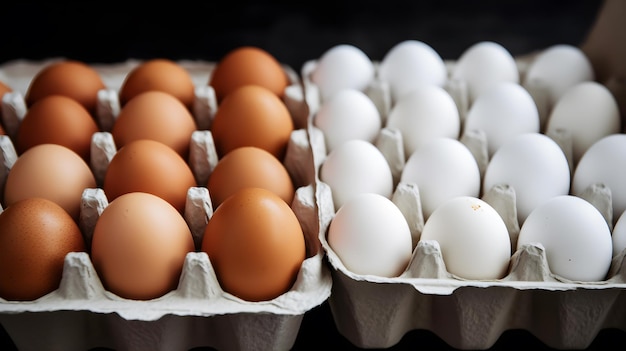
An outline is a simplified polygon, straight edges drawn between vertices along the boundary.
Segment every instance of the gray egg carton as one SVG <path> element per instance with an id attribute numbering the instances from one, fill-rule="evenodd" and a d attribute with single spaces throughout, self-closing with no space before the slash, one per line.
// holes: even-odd
<path id="1" fill-rule="evenodd" d="M 460 349 L 489 349 L 507 329 L 526 329 L 549 347 L 564 349 L 580 349 L 588 347 L 601 329 L 614 328 L 626 331 L 626 249 L 613 258 L 606 280 L 595 282 L 571 281 L 550 272 L 544 247 L 539 243 L 526 245 L 516 250 L 519 231 L 515 203 L 515 190 L 507 185 L 499 185 L 482 194 L 482 199 L 494 207 L 504 220 L 510 235 L 512 254 L 507 275 L 501 279 L 484 281 L 467 280 L 447 272 L 438 242 L 433 240 L 419 240 L 424 221 L 421 209 L 419 190 L 415 184 L 399 182 L 405 161 L 401 134 L 396 130 L 383 127 L 374 143 L 387 159 L 393 175 L 395 189 L 391 199 L 406 217 L 412 235 L 414 251 L 410 263 L 400 276 L 391 278 L 356 274 L 347 269 L 327 241 L 327 230 L 336 212 L 330 186 L 322 181 L 316 171 L 316 193 L 320 222 L 319 238 L 331 268 L 333 290 L 328 302 L 339 333 L 359 348 L 386 348 L 394 346 L 411 330 L 430 330 L 451 346 Z M 478 130 L 464 132 L 460 139 L 475 156 L 482 178 L 488 162 L 485 134 Z M 601 184 L 593 184 L 582 196 L 598 209 L 609 223 L 613 223 L 610 189 Z M 311 121 L 322 103 L 318 87 L 309 78 L 318 61 L 312 60 L 305 63 L 301 73 Z M 374 101 L 384 121 L 391 107 L 389 87 L 385 82 L 375 79 L 364 92 Z M 308 129 L 317 171 L 327 156 L 323 132 L 311 123 Z M 463 120 L 468 108 L 467 88 L 462 82 L 448 81 L 445 88 L 453 98 Z M 572 158 L 571 137 L 565 130 L 548 135 L 562 148 L 569 162 Z M 546 118 L 546 91 L 538 84 L 527 87 Z M 517 59 L 518 68 L 523 72 L 531 56 Z M 455 63 L 449 60 L 447 65 L 450 70 Z"/>

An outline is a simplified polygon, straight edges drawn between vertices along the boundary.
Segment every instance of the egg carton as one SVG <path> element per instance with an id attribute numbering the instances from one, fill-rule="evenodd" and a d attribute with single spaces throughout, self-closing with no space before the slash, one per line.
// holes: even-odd
<path id="1" fill-rule="evenodd" d="M 177 289 L 159 298 L 143 301 L 125 299 L 105 290 L 86 252 L 70 253 L 66 256 L 62 281 L 58 289 L 34 301 L 22 302 L 0 300 L 0 321 L 19 349 L 44 349 L 51 344 L 65 350 L 81 350 L 97 347 L 108 347 L 118 350 L 130 349 L 163 350 L 210 346 L 219 349 L 245 350 L 258 348 L 282 350 L 290 348 L 295 341 L 304 313 L 325 301 L 330 294 L 332 280 L 323 259 L 324 253 L 317 238 L 319 224 L 313 184 L 297 187 L 291 206 L 300 222 L 306 237 L 307 257 L 303 263 L 294 286 L 288 292 L 270 301 L 247 302 L 221 290 L 208 256 L 202 252 L 192 252 L 187 255 Z M 214 212 L 207 187 L 193 187 L 188 191 L 184 217 L 191 230 L 196 248 L 200 247 L 205 225 Z M 102 188 L 90 188 L 83 191 L 79 224 L 89 247 L 96 220 L 109 203 Z M 113 148 L 111 135 L 107 132 L 94 133 L 92 148 L 98 161 L 110 159 Z M 302 159 L 306 137 L 294 130 L 285 159 Z M 207 149 L 213 150 L 209 131 L 198 131 L 191 143 L 201 153 Z M 16 158 L 9 137 L 0 137 L 5 162 Z M 38 337 L 33 339 L 33 330 L 38 330 Z M 203 164 L 199 163 L 194 169 L 201 169 Z"/>
<path id="2" fill-rule="evenodd" d="M 318 205 L 320 224 L 319 238 L 331 268 L 334 289 L 328 301 L 338 331 L 354 345 L 363 348 L 386 348 L 394 346 L 410 331 L 420 329 L 432 331 L 452 347 L 460 349 L 487 349 L 494 345 L 505 330 L 526 329 L 550 348 L 581 349 L 589 346 L 600 330 L 607 328 L 626 330 L 626 250 L 613 257 L 606 279 L 598 282 L 585 282 L 569 280 L 550 271 L 544 247 L 538 243 L 525 245 L 516 250 L 519 231 L 514 188 L 504 185 L 497 186 L 483 194 L 481 198 L 494 207 L 502 217 L 510 234 L 512 253 L 507 275 L 501 279 L 480 281 L 461 278 L 447 271 L 438 242 L 433 240 L 419 240 L 424 225 L 419 190 L 415 184 L 401 182 L 400 177 L 405 161 L 401 135 L 397 130 L 382 128 L 374 143 L 387 159 L 392 171 L 395 187 L 391 199 L 405 216 L 411 232 L 414 250 L 406 271 L 393 278 L 356 274 L 347 269 L 327 241 L 328 229 L 336 211 L 330 186 L 320 179 L 318 172 L 327 155 L 323 131 L 310 124 L 309 133 L 316 169 L 316 200 Z M 609 224 L 613 222 L 610 189 L 601 184 L 593 184 L 582 196 L 598 209 Z M 476 158 L 482 177 L 488 162 L 485 134 L 480 131 L 467 131 L 460 138 Z M 309 78 L 318 61 L 312 60 L 303 65 L 302 74 L 306 102 L 310 104 L 311 119 L 322 103 L 318 87 Z M 373 100 L 384 120 L 391 108 L 390 89 L 386 83 L 375 79 L 364 92 Z M 448 81 L 445 87 L 457 104 L 462 119 L 468 108 L 467 87 L 463 82 Z M 549 110 L 547 91 L 540 81 L 528 88 L 545 118 Z M 572 152 L 572 137 L 565 131 L 558 131 L 549 135 L 562 148 L 571 166 Z M 515 59 L 522 75 L 531 59 L 531 55 Z M 450 61 L 446 65 L 450 71 L 456 62 Z"/>
<path id="3" fill-rule="evenodd" d="M 104 289 L 87 252 L 70 253 L 66 256 L 62 280 L 58 289 L 34 301 L 6 301 L 0 297 L 0 321 L 19 350 L 49 349 L 52 344 L 56 349 L 79 350 L 103 347 L 119 350 L 162 350 L 210 347 L 222 350 L 246 350 L 257 349 L 282 350 L 291 348 L 296 339 L 304 313 L 326 301 L 331 291 L 332 281 L 318 237 L 319 227 L 314 191 L 313 159 L 307 128 L 297 127 L 291 134 L 283 162 L 294 182 L 296 190 L 291 206 L 303 229 L 307 254 L 293 286 L 289 291 L 269 301 L 253 302 L 245 301 L 221 289 L 208 256 L 199 250 L 187 254 L 178 287 L 164 296 L 151 300 L 142 301 L 125 299 Z M 9 121 L 9 131 L 15 132 L 26 111 L 23 93 L 29 79 L 45 62 L 20 62 L 0 68 L 0 75 L 13 75 L 9 83 L 22 81 L 22 88 L 5 95 L 2 102 L 4 122 Z M 205 62 L 183 62 L 197 84 L 194 117 L 199 125 L 209 126 L 217 107 L 214 91 L 206 83 L 214 64 Z M 125 74 L 139 62 L 129 61 L 123 64 L 96 66 L 111 88 L 100 92 L 98 98 L 98 118 L 102 125 L 112 122 L 120 109 L 116 92 Z M 211 132 L 200 128 L 191 135 L 189 164 L 198 184 L 205 184 L 218 159 Z M 198 186 L 188 189 L 184 218 L 190 228 L 196 248 L 200 247 L 205 225 L 214 212 L 207 187 Z M 89 248 L 96 220 L 109 203 L 102 187 L 83 190 L 79 224 Z M 106 130 L 92 135 L 90 166 L 100 187 L 109 163 L 117 151 L 111 132 Z M 286 88 L 284 100 L 297 126 L 305 125 L 308 114 L 299 78 L 289 67 L 284 66 L 292 84 Z M 4 185 L 8 173 L 18 157 L 10 135 L 0 136 L 0 184 Z"/>

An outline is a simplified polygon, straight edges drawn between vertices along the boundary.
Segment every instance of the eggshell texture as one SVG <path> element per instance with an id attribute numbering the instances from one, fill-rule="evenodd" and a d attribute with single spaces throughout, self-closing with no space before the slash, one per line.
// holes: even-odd
<path id="1" fill-rule="evenodd" d="M 575 168 L 572 180 L 572 195 L 580 195 L 590 186 L 596 184 L 602 184 L 610 189 L 612 200 L 613 214 L 620 214 L 626 210 L 626 164 L 626 134 L 618 133 L 606 136 L 595 142 L 583 155 Z"/>
<path id="2" fill-rule="evenodd" d="M 599 281 L 604 280 L 608 272 L 612 258 L 612 242 L 610 229 L 601 213 L 589 202 L 581 198 L 569 194 L 552 198 L 540 205 L 532 211 L 520 229 L 517 247 L 532 243 L 539 243 L 543 245 L 551 272 L 570 280 L 579 281 Z"/>
<path id="3" fill-rule="evenodd" d="M 430 85 L 443 86 L 447 79 L 447 69 L 441 56 L 429 45 L 423 42 L 415 40 L 405 40 L 395 45 L 386 53 L 381 62 L 379 67 L 378 74 L 380 79 L 388 83 L 391 91 L 392 100 L 397 101 L 403 96 L 412 90 L 422 85 Z"/>
<path id="4" fill-rule="evenodd" d="M 512 55 L 501 45 L 497 43 L 489 41 L 482 41 L 472 45 L 461 54 L 452 70 L 450 79 L 462 81 L 467 84 L 470 104 L 472 102 L 486 90 L 495 84 L 502 82 L 508 82 L 519 83 L 520 77 L 516 62 Z"/>
<path id="5" fill-rule="evenodd" d="M 304 235 L 298 220 L 291 208 L 279 197 L 271 191 L 259 188 L 248 187 L 240 190 L 224 201 L 216 210 L 206 226 L 201 247 L 202 251 L 207 253 L 215 270 L 217 278 L 223 290 L 244 300 L 253 301 L 264 301 L 273 299 L 290 290 L 295 281 L 306 254 Z"/>
<path id="6" fill-rule="evenodd" d="M 378 194 L 370 193 L 356 195 L 343 205 L 336 213 L 329 226 L 328 233 L 328 243 L 347 269 L 357 274 L 390 277 L 399 276 L 406 268 L 411 258 L 412 252 L 412 241 L 409 226 L 403 214 L 393 202 L 387 198 Z"/>
<path id="7" fill-rule="evenodd" d="M 458 138 L 461 130 L 461 123 L 458 109 L 456 104 L 448 92 L 437 86 L 421 86 L 402 97 L 392 108 L 387 119 L 386 127 L 399 130 L 403 139 L 404 150 L 407 157 L 425 143 L 435 138 L 441 137 Z"/>
<path id="8" fill-rule="evenodd" d="M 247 85 L 239 88 L 228 95 L 221 103 L 218 108 L 212 123 L 211 129 L 217 153 L 221 157 L 235 148 L 245 146 L 255 146 L 266 150 L 282 161 L 294 126 L 290 113 L 283 101 L 268 89 L 255 85 Z"/>
<path id="9" fill-rule="evenodd" d="M 71 252 L 85 252 L 85 243 L 81 232 L 77 224 L 64 209 L 57 204 L 49 200 L 41 198 L 27 198 L 14 203 L 3 211 L 0 215 L 0 297 L 9 300 L 34 300 L 54 291 L 59 287 L 61 281 L 65 256 Z"/>
<path id="10" fill-rule="evenodd" d="M 124 298 L 140 300 L 147 300 L 159 297 L 177 288 L 186 255 L 195 250 L 191 232 L 184 219 L 178 211 L 163 199 L 148 193 L 137 192 L 125 194 L 117 198 L 106 207 L 96 222 L 92 239 L 91 256 L 94 266 L 106 289 Z"/>
<path id="11" fill-rule="evenodd" d="M 102 78 L 96 70 L 83 62 L 71 60 L 63 60 L 54 62 L 42 68 L 33 78 L 25 95 L 25 99 L 27 106 L 32 106 L 35 102 L 44 97 L 50 95 L 62 95 L 67 96 L 79 102 L 89 111 L 92 116 L 96 115 L 97 97 L 98 91 L 106 88 Z"/>
<path id="12" fill-rule="evenodd" d="M 99 131 L 97 124 L 84 106 L 69 97 L 60 95 L 49 95 L 35 102 L 27 111 L 19 127 L 16 139 L 16 148 L 19 155 L 33 146 L 41 144 L 50 143 L 65 146 L 79 154 L 86 162 L 90 162 L 90 152 L 92 135 Z"/>
<path id="13" fill-rule="evenodd" d="M 524 79 L 524 85 L 535 84 L 540 84 L 546 88 L 550 105 L 554 105 L 568 89 L 579 83 L 587 81 L 594 81 L 595 75 L 592 64 L 583 51 L 578 47 L 566 44 L 558 44 L 549 47 L 538 54 L 532 61 L 527 69 Z"/>
<path id="14" fill-rule="evenodd" d="M 182 213 L 184 209 L 189 188 L 197 185 L 194 176 L 190 168 L 182 157 L 171 148 L 164 144 L 154 140 L 140 139 L 129 143 L 117 151 L 110 163 L 105 174 L 103 188 L 110 202 L 124 194 L 132 192 L 146 192 L 161 197 Z"/>
<path id="15" fill-rule="evenodd" d="M 486 192 L 494 186 L 500 184 L 506 184 L 514 189 L 516 196 L 516 206 L 519 224 L 523 223 L 531 211 L 543 202 L 555 196 L 568 194 L 570 189 L 570 169 L 565 155 L 559 145 L 552 139 L 544 134 L 536 133 L 525 133 L 517 136 L 502 145 L 489 161 L 483 179 L 483 191 Z"/>
<path id="16" fill-rule="evenodd" d="M 177 63 L 171 60 L 162 58 L 155 58 L 141 63 L 127 74 L 120 88 L 119 95 L 120 103 L 123 106 L 134 97 L 144 92 L 154 90 L 168 93 L 176 97 L 186 106 L 189 111 L 192 111 L 195 95 L 194 88 L 194 84 L 190 74 L 186 69 Z"/>
<path id="17" fill-rule="evenodd" d="M 553 108 L 547 122 L 546 129 L 547 133 L 563 130 L 571 135 L 574 161 L 578 162 L 586 150 L 595 142 L 608 135 L 620 132 L 621 128 L 621 122 L 618 104 L 615 98 L 606 86 L 596 82 L 589 81 L 580 83 L 572 87 L 564 93 Z"/>
<path id="18" fill-rule="evenodd" d="M 322 54 L 318 61 L 316 66 L 311 75 L 310 79 L 319 88 L 322 100 L 326 100 L 339 91 L 345 89 L 353 89 L 364 91 L 371 83 L 375 75 L 374 65 L 368 56 L 360 49 L 352 45 L 346 44 L 341 44 L 332 47 Z"/>
<path id="19" fill-rule="evenodd" d="M 326 147 L 327 151 L 331 151 L 339 145 L 347 140 L 358 139 L 374 142 L 380 131 L 382 123 L 381 116 L 374 102 L 364 93 L 358 90 L 350 89 L 346 89 L 338 92 L 322 104 L 314 117 L 313 122 L 315 126 L 324 132 Z"/>
<path id="20" fill-rule="evenodd" d="M 456 139 L 446 138 L 437 138 L 427 143 L 413 153 L 407 161 L 401 175 L 401 182 L 417 184 L 419 190 L 424 218 L 427 219 L 434 210 L 441 204 L 451 198 L 462 195 L 478 197 L 481 189 L 481 176 L 477 162 L 470 150 L 462 143 Z"/>
<path id="21" fill-rule="evenodd" d="M 379 194 L 390 199 L 393 191 L 393 176 L 389 165 L 382 152 L 371 143 L 363 140 L 355 139 L 344 142 L 329 154 L 320 167 L 320 180 L 328 184 L 331 190 L 335 209 L 339 208 L 351 198 L 358 194 L 368 192 Z"/>
<path id="22" fill-rule="evenodd" d="M 192 115 L 182 102 L 174 96 L 164 92 L 152 90 L 144 92 L 136 96 L 122 108 L 112 128 L 111 133 L 118 148 L 122 147 L 132 141 L 143 139 L 148 139 L 161 142 L 172 148 L 186 160 L 189 152 L 191 136 L 196 129 L 195 121 Z"/>
<path id="23" fill-rule="evenodd" d="M 293 183 L 285 166 L 275 157 L 265 150 L 255 147 L 240 147 L 230 152 L 220 159 L 209 177 L 207 187 L 209 191 L 214 208 L 218 206 L 229 196 L 244 187 L 257 187 L 266 189 L 275 193 L 288 204 L 292 202 L 295 190 Z"/>
<path id="24" fill-rule="evenodd" d="M 511 247 L 510 238 L 505 223 L 496 210 L 481 199 L 469 196 L 459 196 L 448 200 L 438 207 L 426 221 L 421 234 L 420 240 L 436 240 L 439 244 L 447 271 L 461 278 L 477 280 L 490 280 L 503 278 L 507 272 L 511 254 Z"/>
<path id="25" fill-rule="evenodd" d="M 67 211 L 74 220 L 78 220 L 80 212 L 82 194 L 85 188 L 96 188 L 95 177 L 88 165 L 77 153 L 64 146 L 53 144 L 41 144 L 32 147 L 19 156 L 7 176 L 4 194 L 4 206 L 9 206 L 21 200 L 34 197 L 41 197 L 52 201 L 58 204 Z"/>
<path id="26" fill-rule="evenodd" d="M 222 58 L 211 73 L 209 80 L 209 84 L 215 91 L 218 101 L 220 101 L 232 92 L 245 85 L 258 85 L 267 89 L 277 96 L 282 97 L 285 89 L 289 83 L 288 77 L 286 73 L 278 60 L 268 52 L 258 47 L 246 46 L 242 46 L 231 51 Z"/>
<path id="27" fill-rule="evenodd" d="M 490 158 L 501 145 L 515 136 L 523 133 L 540 132 L 540 121 L 538 109 L 532 97 L 525 88 L 518 84 L 510 82 L 496 83 L 476 99 L 468 111 L 464 124 L 464 130 L 478 130 L 483 132 L 487 140 L 488 153 Z"/>

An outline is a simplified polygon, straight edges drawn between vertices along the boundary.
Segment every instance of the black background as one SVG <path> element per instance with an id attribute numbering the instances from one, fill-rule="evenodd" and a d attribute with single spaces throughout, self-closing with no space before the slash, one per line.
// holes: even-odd
<path id="1" fill-rule="evenodd" d="M 491 1 L 392 1 L 371 1 L 296 2 L 292 1 L 216 1 L 188 4 L 181 2 L 158 4 L 154 2 L 134 6 L 100 2 L 96 6 L 77 3 L 68 7 L 50 4 L 4 4 L 0 10 L 0 64 L 17 59 L 37 60 L 54 57 L 67 57 L 91 63 L 114 63 L 131 59 L 165 58 L 217 61 L 230 50 L 243 45 L 254 45 L 264 49 L 299 72 L 305 61 L 320 57 L 327 49 L 339 44 L 352 44 L 360 48 L 373 60 L 380 60 L 392 46 L 406 39 L 417 39 L 430 45 L 445 59 L 456 59 L 471 45 L 479 41 L 490 40 L 500 43 L 514 55 L 523 55 L 556 44 L 582 44 L 602 5 L 600 0 L 552 1 L 531 0 Z M 306 313 L 294 349 L 316 349 L 333 346 L 346 350 L 357 349 L 336 331 L 328 303 L 323 304 Z M 525 330 L 512 330 L 504 333 L 492 349 L 550 349 Z M 428 348 L 451 350 L 447 344 L 428 330 L 416 330 L 407 334 L 393 350 Z M 623 348 L 626 341 L 626 332 L 614 330 L 602 330 L 589 349 Z M 0 349 L 11 349 L 11 340 L 0 327 Z"/>
<path id="2" fill-rule="evenodd" d="M 444 0 L 432 1 L 399 1 L 395 0 L 361 1 L 352 0 L 327 2 L 265 1 L 208 1 L 193 5 L 184 3 L 137 6 L 131 9 L 102 2 L 99 7 L 77 3 L 70 7 L 50 4 L 3 4 L 0 19 L 0 63 L 19 58 L 36 59 L 51 57 L 67 57 L 94 63 L 118 62 L 131 58 L 141 59 L 159 57 L 216 61 L 233 48 L 244 45 L 257 45 L 298 71 L 306 60 L 318 58 L 324 51 L 337 44 L 348 43 L 360 47 L 372 60 L 380 60 L 392 46 L 403 40 L 416 39 L 429 44 L 445 59 L 456 59 L 467 48 L 478 41 L 491 40 L 500 43 L 514 55 L 520 55 L 555 44 L 563 43 L 577 45 L 582 42 L 602 4 L 601 0 L 549 1 L 536 0 L 482 1 Z"/>

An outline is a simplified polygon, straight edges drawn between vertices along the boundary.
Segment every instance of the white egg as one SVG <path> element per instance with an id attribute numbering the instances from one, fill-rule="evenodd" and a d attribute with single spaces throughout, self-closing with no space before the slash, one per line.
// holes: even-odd
<path id="1" fill-rule="evenodd" d="M 328 153 L 347 140 L 358 139 L 365 140 L 373 143 L 381 129 L 382 123 L 381 117 L 377 108 L 371 99 L 361 91 L 353 89 L 345 89 L 336 93 L 321 105 L 313 120 L 314 125 L 324 132 L 326 147 Z"/>
<path id="2" fill-rule="evenodd" d="M 407 161 L 401 175 L 401 182 L 416 184 L 419 190 L 424 218 L 428 218 L 439 205 L 451 198 L 462 195 L 478 197 L 481 185 L 480 172 L 477 162 L 470 150 L 457 139 L 447 138 L 437 138 L 425 144 L 413 153 Z"/>
<path id="3" fill-rule="evenodd" d="M 613 256 L 614 257 L 620 254 L 626 247 L 626 210 L 619 215 L 619 216 L 613 228 L 612 234 Z"/>
<path id="4" fill-rule="evenodd" d="M 430 85 L 443 86 L 447 78 L 447 70 L 444 62 L 440 55 L 429 45 L 423 42 L 415 40 L 406 40 L 397 44 L 390 49 L 383 58 L 380 64 L 378 72 L 379 78 L 389 84 L 392 100 L 396 101 L 409 92 L 422 84 Z"/>
<path id="5" fill-rule="evenodd" d="M 579 161 L 574 171 L 572 182 L 572 193 L 575 195 L 580 195 L 590 186 L 596 184 L 602 184 L 610 189 L 612 200 L 613 213 L 620 214 L 626 210 L 626 134 L 618 133 L 603 137 L 588 148 Z"/>
<path id="6" fill-rule="evenodd" d="M 487 166 L 483 179 L 483 192 L 487 191 L 497 184 L 504 184 L 510 186 L 515 191 L 518 222 L 522 224 L 531 211 L 545 201 L 555 196 L 568 194 L 570 189 L 570 169 L 565 155 L 559 145 L 552 139 L 544 134 L 536 133 L 527 133 L 516 136 L 502 145 L 494 154 Z"/>
<path id="7" fill-rule="evenodd" d="M 404 152 L 407 157 L 425 143 L 439 137 L 459 138 L 461 123 L 458 109 L 456 104 L 448 92 L 439 86 L 420 86 L 402 97 L 392 108 L 387 119 L 386 127 L 400 131 L 403 140 Z"/>
<path id="8" fill-rule="evenodd" d="M 569 88 L 581 82 L 594 80 L 595 75 L 590 61 L 582 50 L 576 46 L 564 44 L 558 44 L 547 48 L 538 54 L 529 65 L 525 74 L 524 81 L 524 86 L 539 84 L 545 88 L 548 98 L 549 105 L 553 106 Z"/>
<path id="9" fill-rule="evenodd" d="M 508 82 L 519 83 L 520 77 L 518 68 L 514 58 L 503 46 L 497 43 L 489 41 L 482 41 L 471 46 L 462 53 L 452 70 L 451 79 L 456 80 L 463 81 L 467 84 L 470 104 L 487 89 L 497 83 L 508 81 Z"/>
<path id="10" fill-rule="evenodd" d="M 517 83 L 507 82 L 499 82 L 488 89 L 476 99 L 470 108 L 464 122 L 463 130 L 476 130 L 483 131 L 487 139 L 488 151 L 490 158 L 501 145 L 515 136 L 520 134 L 540 131 L 540 120 L 537 105 L 527 90 Z"/>
<path id="11" fill-rule="evenodd" d="M 604 280 L 609 270 L 612 258 L 612 242 L 610 229 L 601 213 L 589 202 L 576 196 L 568 195 L 561 195 L 553 198 L 541 204 L 531 212 L 520 229 L 517 246 L 518 249 L 525 245 L 533 243 L 539 243 L 544 247 L 548 265 L 552 273 L 570 280 L 587 282 Z"/>
<path id="12" fill-rule="evenodd" d="M 556 103 L 547 121 L 546 134 L 560 130 L 566 131 L 571 138 L 573 150 L 574 163 L 578 162 L 583 153 L 595 142 L 605 136 L 619 132 L 621 123 L 619 109 L 617 101 L 607 87 L 599 83 L 590 81 L 577 84 L 566 91 Z"/>
<path id="13" fill-rule="evenodd" d="M 460 196 L 448 200 L 436 209 L 425 223 L 421 235 L 420 241 L 434 240 L 439 243 L 447 271 L 457 276 L 465 279 L 484 280 L 500 279 L 506 275 L 511 256 L 511 244 L 508 231 L 503 220 L 495 209 L 486 202 L 478 198 L 469 196 Z"/>
<path id="14" fill-rule="evenodd" d="M 370 193 L 364 193 L 353 197 L 338 210 L 330 223 L 328 231 L 328 244 L 336 254 L 347 269 L 356 274 L 392 277 L 400 275 L 407 267 L 412 255 L 412 241 L 409 226 L 403 214 L 393 202 L 387 198 L 378 194 Z"/>
<path id="15" fill-rule="evenodd" d="M 331 190 L 334 205 L 337 209 L 355 195 L 368 192 L 378 194 L 390 198 L 393 191 L 393 179 L 391 170 L 387 161 L 382 152 L 371 143 L 363 140 L 355 139 L 345 142 L 329 153 L 320 168 L 320 180 L 327 184 Z"/>
<path id="16" fill-rule="evenodd" d="M 370 58 L 360 49 L 352 45 L 346 44 L 341 44 L 332 47 L 322 54 L 317 63 L 311 75 L 311 81 L 318 86 L 323 101 L 342 89 L 354 89 L 363 91 L 371 83 L 374 78 L 375 72 L 374 66 Z"/>

